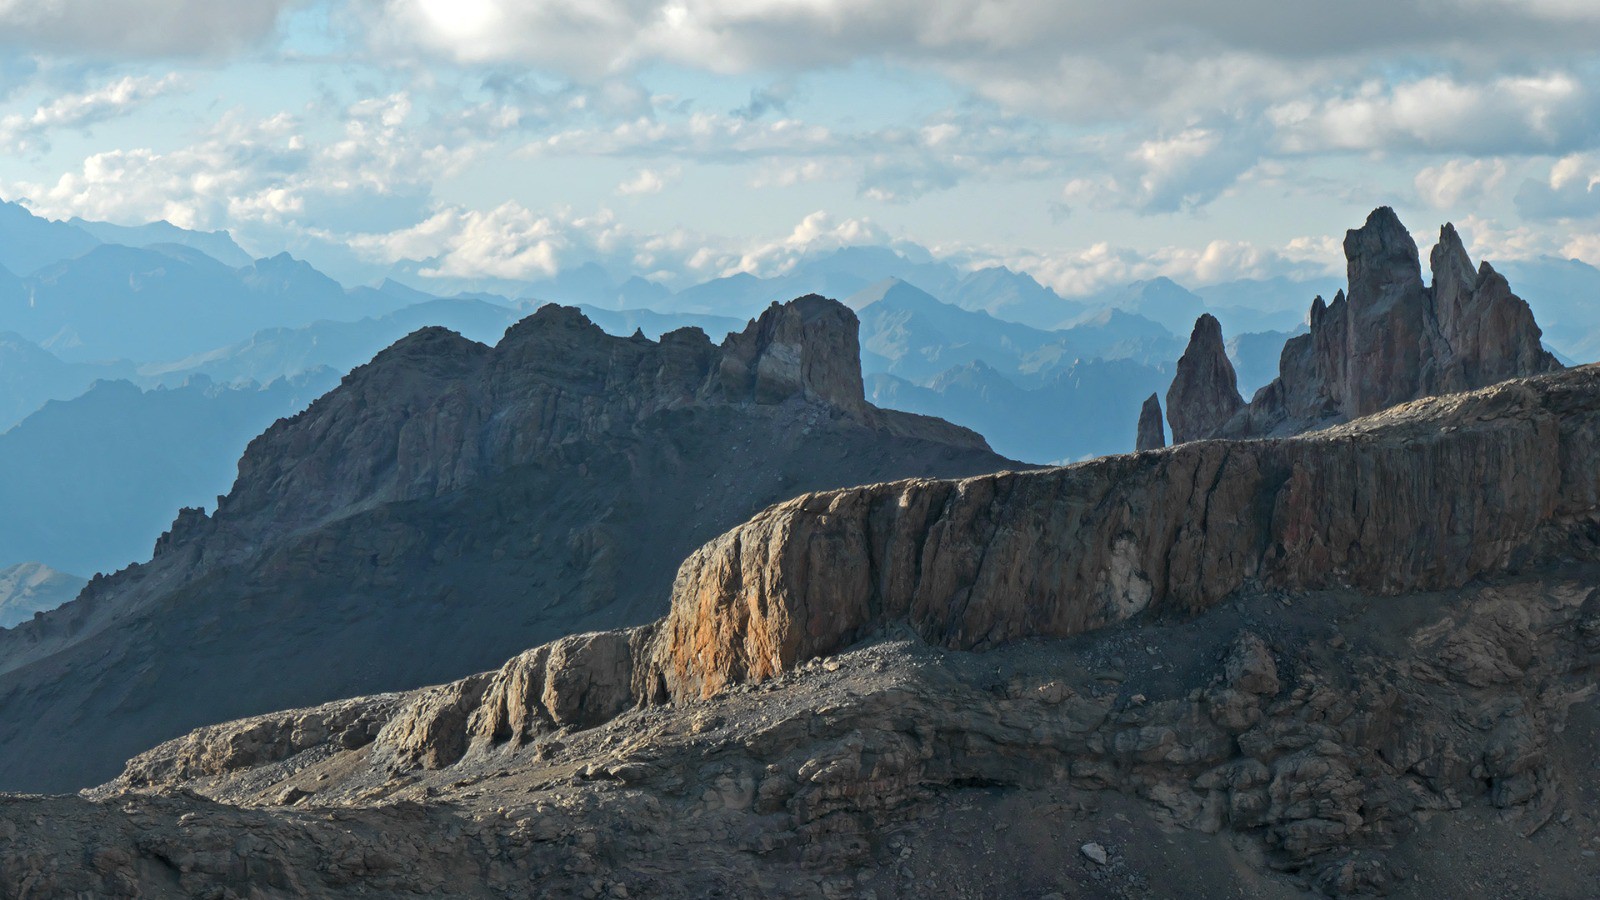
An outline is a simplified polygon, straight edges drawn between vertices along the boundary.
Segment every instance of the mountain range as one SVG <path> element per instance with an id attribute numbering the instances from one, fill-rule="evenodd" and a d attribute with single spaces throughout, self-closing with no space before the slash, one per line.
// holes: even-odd
<path id="1" fill-rule="evenodd" d="M 1202 310 L 1222 320 L 1238 387 L 1246 396 L 1275 377 L 1284 340 L 1304 331 L 1307 296 L 1332 290 L 1331 282 L 1243 281 L 1190 289 L 1158 277 L 1085 297 L 1062 298 L 1027 275 L 996 267 L 967 271 L 913 248 L 852 247 L 806 260 L 780 278 L 732 275 L 680 290 L 588 264 L 541 282 L 498 285 L 510 293 L 444 297 L 392 280 L 350 290 L 287 254 L 254 260 L 225 233 L 193 232 L 164 223 L 136 226 L 40 219 L 14 203 L 0 206 L 0 244 L 9 247 L 0 276 L 0 435 L 53 401 L 75 401 L 99 381 L 126 381 L 142 390 L 99 394 L 0 441 L 18 469 L 32 473 L 26 493 L 37 520 L 29 534 L 0 541 L 0 565 L 40 560 L 84 572 L 112 569 L 146 551 L 177 506 L 201 504 L 227 488 L 240 442 L 314 396 L 310 386 L 331 384 L 319 369 L 342 375 L 417 328 L 436 324 L 488 344 L 548 298 L 574 304 L 610 334 L 656 337 L 689 324 L 715 337 L 739 330 L 766 303 L 812 290 L 828 291 L 859 311 L 866 385 L 875 404 L 944 418 L 980 431 L 1002 455 L 1035 463 L 1061 462 L 1120 452 L 1132 446 L 1130 423 L 1095 412 L 1165 392 L 1192 315 Z M 1569 361 L 1600 356 L 1600 272 L 1576 261 L 1532 260 L 1505 267 L 1546 327 L 1546 343 Z M 117 472 L 111 447 L 125 447 L 128 460 L 184 460 L 131 487 L 113 488 L 117 511 L 93 515 L 83 505 L 89 492 L 68 460 L 86 460 L 88 451 L 54 452 L 51 434 L 105 441 L 111 429 L 66 425 L 67 417 L 92 415 L 118 422 L 116 442 L 95 458 Z M 214 383 L 177 404 L 144 397 L 151 388 L 180 388 L 197 375 Z M 304 376 L 300 387 L 275 393 L 259 387 Z M 175 456 L 170 451 L 185 433 L 199 436 Z"/>
<path id="2" fill-rule="evenodd" d="M 695 327 L 672 331 L 656 341 L 607 335 L 574 308 L 547 306 L 510 328 L 493 348 L 435 326 L 416 331 L 377 355 L 303 412 L 275 423 L 244 450 L 233 486 L 211 512 L 183 509 L 148 561 L 91 582 L 77 600 L 0 636 L 0 783 L 7 789 L 72 790 L 110 777 L 131 752 L 201 724 L 355 693 L 417 686 L 466 674 L 539 642 L 584 629 L 636 624 L 661 615 L 676 565 L 692 548 L 775 501 L 809 490 L 899 477 L 973 474 L 1017 464 L 992 452 L 977 434 L 933 419 L 872 407 L 863 395 L 855 314 L 833 301 L 811 296 L 769 310 L 718 345 Z M 71 737 L 92 726 L 93 743 Z"/>
<path id="3" fill-rule="evenodd" d="M 1160 358 L 1064 358 L 1100 331 L 1025 326 L 937 300 L 902 281 L 868 281 L 846 304 L 813 294 L 774 304 L 719 341 L 699 327 L 610 335 L 578 307 L 542 304 L 489 345 L 436 325 L 412 330 L 249 442 L 214 509 L 182 508 L 145 561 L 90 580 L 72 601 L 0 631 L 0 787 L 74 795 L 0 794 L 0 895 L 569 896 L 1586 896 L 1600 875 L 1595 742 L 1600 739 L 1600 472 L 1600 366 L 1565 367 L 1543 347 L 1533 309 L 1446 224 L 1423 277 L 1415 243 L 1390 208 L 1346 234 L 1347 284 L 1281 341 L 1276 374 L 1246 402 L 1218 316 L 1199 312 L 1165 394 L 1175 446 L 1161 447 L 1159 397 L 1137 397 Z M 1039 469 L 1002 456 L 974 430 L 870 403 L 867 381 L 1050 421 L 1046 429 L 1139 418 L 1139 451 Z M 130 404 L 232 389 L 190 375 L 183 388 L 107 383 L 30 415 L 4 439 L 97 394 Z M 1141 286 L 1102 325 L 1136 325 L 1186 300 L 1165 285 Z M 305 366 L 323 347 L 296 330 L 261 339 L 259 365 Z M 450 308 L 489 330 L 502 304 L 480 296 Z M 27 566 L 0 587 L 17 597 L 57 577 Z M 329 339 L 329 353 L 356 353 L 361 329 Z M 1053 413 L 1016 395 L 1054 391 Z M 1263 358 L 1270 336 L 1233 345 Z M 862 376 L 863 360 L 901 370 Z"/>

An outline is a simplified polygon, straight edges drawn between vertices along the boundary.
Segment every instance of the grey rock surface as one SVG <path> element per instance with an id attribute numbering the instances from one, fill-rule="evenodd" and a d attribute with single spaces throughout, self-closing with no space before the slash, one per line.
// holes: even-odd
<path id="1" fill-rule="evenodd" d="M 1318 296 L 1310 311 L 1310 333 L 1292 338 L 1283 347 L 1279 377 L 1257 392 L 1249 404 L 1225 423 L 1205 430 L 1208 436 L 1244 437 L 1290 434 L 1367 415 L 1409 400 L 1482 387 L 1512 378 L 1556 371 L 1561 364 L 1541 346 L 1541 332 L 1527 304 L 1513 293 L 1505 279 L 1486 262 L 1474 268 L 1453 225 L 1445 224 L 1429 257 L 1433 283 L 1424 285 L 1416 244 L 1390 207 L 1375 209 L 1362 228 L 1349 231 L 1344 242 L 1349 287 L 1327 304 Z"/>
<path id="2" fill-rule="evenodd" d="M 692 327 L 668 333 L 658 342 L 609 336 L 574 310 L 550 305 L 512 327 L 494 348 L 433 327 L 397 342 L 298 415 L 281 421 L 253 440 L 238 463 L 238 479 L 213 512 L 182 511 L 150 561 L 92 581 L 77 601 L 0 635 L 0 789 L 69 790 L 109 778 L 131 754 L 201 725 L 282 709 L 448 681 L 498 664 L 528 647 L 572 633 L 642 624 L 664 615 L 675 568 L 693 548 L 773 502 L 810 490 L 911 476 L 972 474 L 1006 466 L 976 434 L 937 420 L 876 409 L 862 399 L 854 314 L 834 302 L 812 297 L 773 307 L 719 347 Z"/>
<path id="3" fill-rule="evenodd" d="M 1162 449 L 1166 446 L 1165 433 L 1160 400 L 1156 394 L 1151 394 L 1142 406 L 1138 422 L 1135 449 L 1140 452 L 1148 450 Z"/>
<path id="4" fill-rule="evenodd" d="M 1166 396 L 1168 417 L 1172 432 L 1172 443 L 1176 445 L 1210 436 L 1233 417 L 1245 403 L 1238 392 L 1235 372 L 1225 350 L 1220 322 L 1209 314 L 1202 314 L 1196 321 L 1189 343 L 1177 364 L 1175 376 Z"/>

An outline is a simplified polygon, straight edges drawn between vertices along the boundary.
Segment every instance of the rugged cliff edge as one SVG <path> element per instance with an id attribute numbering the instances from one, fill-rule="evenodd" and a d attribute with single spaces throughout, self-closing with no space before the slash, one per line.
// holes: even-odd
<path id="1" fill-rule="evenodd" d="M 1283 347 L 1279 377 L 1258 391 L 1247 406 L 1239 399 L 1215 319 L 1199 322 L 1168 395 L 1168 412 L 1176 443 L 1206 437 L 1248 437 L 1291 434 L 1367 415 L 1408 400 L 1483 387 L 1508 379 L 1555 371 L 1561 366 L 1541 345 L 1541 332 L 1528 305 L 1511 291 L 1506 279 L 1485 262 L 1475 269 L 1454 226 L 1445 224 L 1430 255 L 1431 285 L 1423 283 L 1416 244 L 1390 207 L 1375 209 L 1361 228 L 1348 231 L 1344 243 L 1349 286 L 1329 303 L 1317 296 L 1309 313 L 1310 333 L 1291 338 Z"/>
<path id="2" fill-rule="evenodd" d="M 274 709 L 449 680 L 492 666 L 524 648 L 572 632 L 642 623 L 663 615 L 674 569 L 693 548 L 769 504 L 805 491 L 917 475 L 964 475 L 1006 466 L 977 435 L 939 420 L 876 409 L 863 400 L 854 314 L 834 301 L 810 295 L 769 309 L 718 347 L 695 328 L 670 332 L 658 342 L 609 336 L 573 309 L 549 305 L 516 325 L 492 349 L 436 327 L 411 334 L 347 376 L 339 387 L 255 439 L 240 460 L 238 480 L 213 513 L 184 509 L 149 562 L 91 582 L 76 601 L 0 635 L 0 788 L 50 791 L 80 787 L 108 778 L 130 754 L 193 727 Z"/>
<path id="3" fill-rule="evenodd" d="M 680 570 L 660 652 L 673 693 L 710 693 L 731 682 L 768 677 L 895 623 L 907 623 L 929 642 L 957 649 L 983 648 L 1024 637 L 1067 635 L 1116 622 L 1144 610 L 1198 612 L 1249 584 L 1292 590 L 1348 587 L 1379 595 L 1450 588 L 1560 552 L 1586 556 L 1600 519 L 1600 473 L 1592 452 L 1600 434 L 1600 368 L 1587 367 L 1559 376 L 1512 381 L 1479 391 L 1417 401 L 1347 425 L 1298 438 L 1248 442 L 1210 441 L 1037 472 L 985 475 L 958 481 L 913 481 L 805 495 L 770 509 L 697 551 Z"/>
<path id="4" fill-rule="evenodd" d="M 1200 895 L 1298 896 L 1299 892 L 1469 896 L 1578 895 L 1600 872 L 1588 850 L 1600 843 L 1591 742 L 1600 735 L 1600 591 L 1600 474 L 1591 454 L 1600 430 L 1600 367 L 1586 367 L 1402 405 L 1334 429 L 1282 440 L 1198 443 L 1051 470 L 940 481 L 922 479 L 810 494 L 771 508 L 699 549 L 680 569 L 668 618 L 643 628 L 571 636 L 520 654 L 501 668 L 438 687 L 327 704 L 203 729 L 131 759 L 118 781 L 53 808 L 110 853 L 105 866 L 78 875 L 38 863 L 10 869 L 76 889 L 141 877 L 140 860 L 168 858 L 186 889 L 236 884 L 237 843 L 185 858 L 174 821 L 275 835 L 267 864 L 293 893 L 454 888 L 486 896 L 534 878 L 553 890 L 662 894 L 962 896 L 976 890 L 1166 896 L 1180 860 Z M 25 853 L 53 846 L 25 803 L 0 804 Z M 332 851 L 321 848 L 323 814 L 361 824 Z M 455 834 L 455 857 L 429 848 L 428 833 Z M 376 849 L 415 845 L 403 867 Z M 1070 835 L 1064 844 L 1030 844 L 1029 834 Z M 267 811 L 213 807 L 193 793 Z"/>

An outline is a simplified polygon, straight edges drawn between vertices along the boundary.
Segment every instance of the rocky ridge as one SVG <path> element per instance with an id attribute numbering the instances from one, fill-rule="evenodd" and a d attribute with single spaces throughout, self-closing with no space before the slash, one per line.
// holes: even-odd
<path id="1" fill-rule="evenodd" d="M 96 839 L 123 847 L 127 825 L 95 804 L 123 804 L 170 830 L 171 812 L 146 792 L 271 807 L 261 825 L 285 837 L 269 857 L 300 878 L 320 856 L 311 805 L 366 824 L 346 853 L 370 859 L 362 840 L 412 841 L 450 821 L 483 871 L 468 882 L 488 893 L 529 877 L 580 892 L 829 896 L 879 889 L 892 895 L 976 896 L 975 873 L 1010 891 L 1111 889 L 1111 896 L 1160 896 L 1161 851 L 1133 846 L 1142 828 L 1198 855 L 1244 852 L 1236 870 L 1197 872 L 1202 893 L 1249 887 L 1254 895 L 1422 893 L 1466 876 L 1465 896 L 1567 895 L 1600 870 L 1592 861 L 1496 881 L 1476 863 L 1418 850 L 1462 820 L 1500 841 L 1552 862 L 1600 840 L 1587 800 L 1600 788 L 1584 749 L 1600 729 L 1594 702 L 1600 665 L 1600 598 L 1591 586 L 1600 537 L 1600 486 L 1589 457 L 1600 423 L 1600 368 L 1588 367 L 1409 404 L 1311 436 L 1245 443 L 1203 442 L 1041 472 L 902 482 L 807 495 L 772 508 L 700 549 L 680 569 L 667 619 L 638 629 L 571 636 L 522 654 L 497 671 L 410 693 L 354 700 L 204 729 L 131 760 L 120 779 L 63 813 L 95 819 Z M 1008 821 L 1097 835 L 1121 829 L 1104 864 L 1022 845 L 996 858 L 958 822 L 957 805 L 987 827 Z M 369 866 L 299 890 L 421 889 L 450 868 L 420 846 L 418 867 Z M 235 851 L 219 848 L 216 861 L 175 866 L 195 886 L 231 884 Z M 958 835 L 936 863 L 881 836 Z M 49 843 L 16 802 L 0 808 L 28 849 Z M 137 879 L 142 848 L 108 862 L 104 878 Z M 190 814 L 221 821 L 251 815 L 193 801 Z"/>
<path id="2" fill-rule="evenodd" d="M 1555 371 L 1561 364 L 1541 346 L 1541 332 L 1527 304 L 1512 292 L 1507 281 L 1486 262 L 1474 267 L 1454 226 L 1445 224 L 1430 255 L 1431 285 L 1423 282 L 1416 244 L 1391 208 L 1375 209 L 1361 228 L 1348 231 L 1344 243 L 1349 287 L 1328 303 L 1317 296 L 1309 313 L 1310 333 L 1291 338 L 1283 347 L 1279 377 L 1258 391 L 1247 405 L 1237 399 L 1230 366 L 1224 374 L 1217 363 L 1180 368 L 1167 402 L 1175 443 L 1205 437 L 1251 437 L 1291 434 L 1364 416 L 1416 398 L 1474 389 L 1509 379 Z M 1198 322 L 1184 359 L 1224 360 L 1220 330 Z"/>
<path id="3" fill-rule="evenodd" d="M 854 313 L 831 300 L 810 296 L 772 307 L 718 347 L 693 327 L 669 333 L 658 342 L 608 336 L 575 310 L 549 305 L 511 328 L 492 349 L 438 328 L 416 331 L 346 377 L 339 387 L 253 440 L 239 463 L 239 479 L 213 512 L 183 510 L 148 562 L 91 582 L 77 601 L 0 635 L 0 788 L 40 790 L 73 789 L 108 778 L 129 754 L 196 726 L 280 708 L 449 680 L 492 665 L 527 647 L 568 633 L 642 623 L 663 615 L 674 569 L 690 550 L 766 505 L 804 491 L 913 475 L 965 475 L 1006 465 L 976 434 L 941 421 L 874 408 L 863 400 Z"/>

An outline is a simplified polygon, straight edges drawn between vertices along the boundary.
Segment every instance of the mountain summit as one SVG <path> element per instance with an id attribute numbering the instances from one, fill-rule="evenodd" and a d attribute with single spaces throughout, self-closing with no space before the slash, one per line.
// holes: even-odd
<path id="1" fill-rule="evenodd" d="M 1210 436 L 1242 437 L 1289 434 L 1366 415 L 1409 400 L 1487 386 L 1511 378 L 1555 371 L 1561 364 L 1541 346 L 1541 332 L 1528 306 L 1486 261 L 1475 269 L 1453 225 L 1445 224 L 1430 257 L 1432 285 L 1423 283 L 1416 244 L 1391 208 L 1375 209 L 1361 228 L 1349 231 L 1344 240 L 1349 287 L 1327 304 L 1319 295 L 1310 309 L 1310 333 L 1291 338 L 1284 346 L 1278 378 L 1257 392 L 1249 404 L 1215 422 L 1208 417 L 1219 405 L 1227 406 L 1232 384 L 1222 384 L 1210 369 L 1180 368 L 1168 398 L 1168 414 L 1178 441 Z M 1211 355 L 1216 336 L 1197 325 L 1189 353 Z M 1180 433 L 1179 424 L 1194 417 L 1205 426 Z M 1189 395 L 1212 398 L 1200 406 L 1179 401 Z"/>
<path id="2" fill-rule="evenodd" d="M 238 463 L 238 480 L 213 512 L 183 510 L 148 562 L 91 582 L 79 600 L 0 636 L 0 784 L 12 789 L 70 790 L 110 776 L 126 756 L 190 727 L 282 707 L 457 678 L 533 645 L 578 630 L 640 623 L 664 614 L 674 569 L 693 548 L 773 502 L 810 490 L 920 475 L 971 474 L 1007 466 L 978 435 L 938 420 L 879 409 L 864 401 L 854 314 L 833 300 L 810 296 L 773 306 L 719 346 L 694 327 L 667 333 L 659 342 L 607 335 L 575 309 L 550 305 L 514 325 L 493 348 L 437 327 L 416 331 L 349 374 L 337 388 L 253 440 Z"/>

